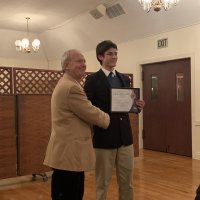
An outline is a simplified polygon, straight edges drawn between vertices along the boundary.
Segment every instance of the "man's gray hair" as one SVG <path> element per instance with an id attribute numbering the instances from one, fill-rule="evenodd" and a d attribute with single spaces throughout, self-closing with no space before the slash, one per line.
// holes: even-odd
<path id="1" fill-rule="evenodd" d="M 69 62 L 71 58 L 71 52 L 75 52 L 73 51 L 78 52 L 80 52 L 78 50 L 74 49 L 70 49 L 66 51 L 65 51 L 62 56 L 61 61 L 61 65 L 63 73 L 64 72 L 66 68 L 66 64 L 68 60 Z"/>

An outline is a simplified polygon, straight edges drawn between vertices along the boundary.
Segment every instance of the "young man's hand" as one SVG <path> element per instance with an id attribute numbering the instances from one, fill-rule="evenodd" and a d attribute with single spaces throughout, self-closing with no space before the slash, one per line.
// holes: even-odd
<path id="1" fill-rule="evenodd" d="M 145 104 L 144 100 L 136 100 L 136 104 L 139 109 L 142 110 L 144 108 Z"/>

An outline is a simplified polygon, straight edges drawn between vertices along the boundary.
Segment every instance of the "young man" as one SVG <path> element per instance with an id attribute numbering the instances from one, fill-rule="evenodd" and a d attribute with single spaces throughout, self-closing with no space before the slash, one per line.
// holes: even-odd
<path id="1" fill-rule="evenodd" d="M 84 171 L 86 171 L 94 169 L 95 161 L 95 155 L 93 151 L 92 140 L 91 125 L 96 125 L 103 128 L 107 128 L 109 124 L 109 116 L 98 108 L 92 105 L 84 93 L 83 89 L 79 83 L 84 75 L 86 68 L 85 60 L 82 54 L 76 50 L 69 50 L 64 53 L 62 59 L 61 63 L 64 74 L 57 84 L 52 94 L 51 107 L 52 131 L 47 149 L 46 156 L 44 162 L 44 164 L 53 168 L 51 191 L 52 200 L 82 200 L 84 189 Z"/>
<path id="2" fill-rule="evenodd" d="M 96 176 L 96 200 L 106 200 L 106 198 L 109 182 L 111 178 L 112 174 L 113 168 L 116 167 L 116 172 L 119 188 L 119 200 L 133 200 L 133 186 L 132 182 L 133 174 L 133 160 L 134 156 L 133 151 L 133 144 L 131 127 L 129 118 L 128 113 L 110 113 L 111 103 L 111 97 L 110 93 L 112 87 L 130 87 L 130 81 L 128 77 L 122 74 L 115 70 L 116 65 L 117 61 L 117 45 L 111 41 L 107 40 L 98 44 L 96 48 L 96 56 L 102 67 L 99 71 L 87 77 L 84 88 L 89 100 L 91 101 L 93 105 L 97 106 L 105 112 L 109 113 L 110 117 L 110 123 L 109 127 L 105 130 L 96 126 L 93 127 L 94 132 L 93 141 L 93 145 L 95 149 L 96 157 L 96 166 L 95 170 Z M 139 99 L 136 103 L 138 107 L 137 113 L 139 113 L 144 106 L 145 102 Z M 113 73 L 110 78 L 110 72 Z"/>

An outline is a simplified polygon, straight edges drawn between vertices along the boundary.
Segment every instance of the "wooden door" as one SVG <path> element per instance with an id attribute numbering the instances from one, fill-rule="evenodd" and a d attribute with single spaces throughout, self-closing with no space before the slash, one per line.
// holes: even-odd
<path id="1" fill-rule="evenodd" d="M 146 64 L 142 66 L 143 72 L 143 97 L 146 103 L 144 111 L 143 128 L 143 144 L 145 149 L 148 149 L 188 156 L 192 156 L 191 128 L 191 81 L 190 58 L 183 59 L 170 61 L 150 64 Z"/>

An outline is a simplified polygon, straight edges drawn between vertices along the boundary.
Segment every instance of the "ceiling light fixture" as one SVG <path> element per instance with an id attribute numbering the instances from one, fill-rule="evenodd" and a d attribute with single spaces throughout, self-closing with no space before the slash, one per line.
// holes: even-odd
<path id="1" fill-rule="evenodd" d="M 148 13 L 153 6 L 154 11 L 158 12 L 159 11 L 160 11 L 163 6 L 165 10 L 168 10 L 172 7 L 170 6 L 174 6 L 178 4 L 179 0 L 138 0 L 141 5 L 145 11 L 146 10 Z"/>
<path id="2" fill-rule="evenodd" d="M 30 42 L 28 38 L 29 38 L 29 25 L 28 23 L 30 19 L 29 17 L 24 18 L 27 20 L 27 38 L 23 38 L 22 40 L 16 40 L 15 43 L 16 51 L 22 51 L 26 53 L 36 52 L 39 50 L 40 44 L 40 40 L 38 39 L 34 39 L 31 46 L 30 47 Z"/>

